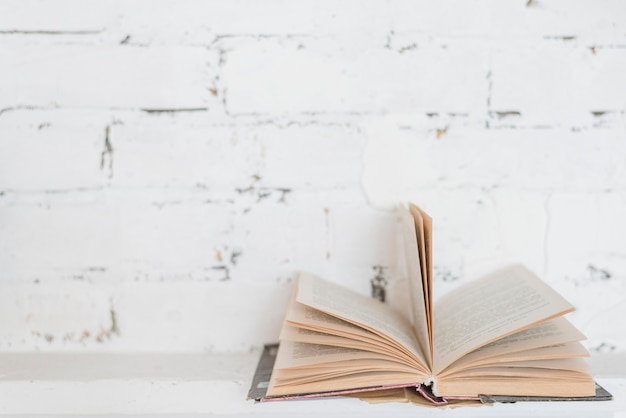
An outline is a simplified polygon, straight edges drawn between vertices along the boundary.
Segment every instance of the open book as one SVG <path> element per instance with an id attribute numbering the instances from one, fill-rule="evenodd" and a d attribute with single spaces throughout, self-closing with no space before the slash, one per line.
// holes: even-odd
<path id="1" fill-rule="evenodd" d="M 296 287 L 288 306 L 277 355 L 267 390 L 266 398 L 314 397 L 398 387 L 428 388 L 435 396 L 446 399 L 478 399 L 479 395 L 562 397 L 594 397 L 595 385 L 584 357 L 589 355 L 580 342 L 585 338 L 563 315 L 574 310 L 573 306 L 523 266 L 509 267 L 455 289 L 434 303 L 432 295 L 432 222 L 430 217 L 414 204 L 401 209 L 406 266 L 408 275 L 410 307 L 409 312 L 397 312 L 379 301 L 305 273 L 300 274 Z"/>

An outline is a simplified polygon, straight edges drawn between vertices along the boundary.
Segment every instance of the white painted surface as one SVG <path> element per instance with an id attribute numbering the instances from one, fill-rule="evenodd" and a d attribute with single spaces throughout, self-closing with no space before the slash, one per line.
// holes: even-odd
<path id="1" fill-rule="evenodd" d="M 382 1 L 144 1 L 5 1 L 0 2 L 0 351 L 209 352 L 246 352 L 276 338 L 290 284 L 298 270 L 309 270 L 368 294 L 376 266 L 383 266 L 393 300 L 401 280 L 398 274 L 396 217 L 390 207 L 409 198 L 422 205 L 435 219 L 435 287 L 437 295 L 510 260 L 527 264 L 579 308 L 571 318 L 589 337 L 588 346 L 595 352 L 626 350 L 626 329 L 615 322 L 626 315 L 626 137 L 626 3 L 619 1 Z"/>
<path id="2" fill-rule="evenodd" d="M 235 416 L 380 416 L 380 414 L 398 416 L 441 416 L 442 410 L 398 403 L 373 405 L 354 399 L 336 399 L 266 403 L 257 403 L 245 400 L 260 352 L 254 351 L 249 353 L 127 354 L 82 354 L 40 353 L 0 354 L 0 414 L 40 414 L 48 416 L 54 414 L 106 415 L 117 414 L 170 414 L 178 416 L 184 414 L 203 414 Z M 445 413 L 461 417 L 487 416 L 592 417 L 623 417 L 626 410 L 626 399 L 622 395 L 626 389 L 625 368 L 626 358 L 622 355 L 599 355 L 591 359 L 598 382 L 616 397 L 614 401 L 603 402 L 524 403 L 452 409 L 447 408 Z"/>

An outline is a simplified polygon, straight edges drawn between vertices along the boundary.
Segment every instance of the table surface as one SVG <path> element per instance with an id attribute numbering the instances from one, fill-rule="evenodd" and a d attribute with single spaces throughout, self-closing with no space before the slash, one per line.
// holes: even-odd
<path id="1" fill-rule="evenodd" d="M 571 417 L 626 417 L 626 353 L 605 354 L 593 356 L 590 361 L 596 380 L 614 395 L 615 400 L 607 402 L 554 402 L 503 404 L 488 406 L 449 408 L 430 408 L 400 403 L 371 404 L 355 399 L 343 398 L 267 403 L 256 403 L 245 399 L 260 351 L 245 353 L 169 354 L 159 353 L 0 353 L 0 414 L 21 415 L 97 415 L 178 416 L 227 415 L 233 417 L 262 416 L 355 416 L 364 417 L 385 415 L 396 416 L 439 416 L 443 413 L 458 417 L 500 416 L 517 417 L 527 416 L 542 417 L 564 416 Z"/>

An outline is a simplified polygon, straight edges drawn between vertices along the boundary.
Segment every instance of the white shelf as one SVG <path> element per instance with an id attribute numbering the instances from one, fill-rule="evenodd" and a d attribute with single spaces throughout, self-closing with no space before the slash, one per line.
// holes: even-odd
<path id="1" fill-rule="evenodd" d="M 337 399 L 267 403 L 258 404 L 245 399 L 260 352 L 251 353 L 199 354 L 126 353 L 118 354 L 88 353 L 0 353 L 0 414 L 55 414 L 62 415 L 81 414 L 139 414 L 143 415 L 160 414 L 207 414 L 237 416 L 332 416 L 339 415 L 378 416 L 383 413 L 389 416 L 441 416 L 441 410 L 396 403 L 373 405 L 354 399 Z M 448 410 L 456 416 L 511 416 L 626 417 L 626 353 L 598 356 L 591 359 L 597 381 L 615 396 L 615 401 L 608 402 L 531 403 L 499 404 L 492 407 L 464 408 Z"/>

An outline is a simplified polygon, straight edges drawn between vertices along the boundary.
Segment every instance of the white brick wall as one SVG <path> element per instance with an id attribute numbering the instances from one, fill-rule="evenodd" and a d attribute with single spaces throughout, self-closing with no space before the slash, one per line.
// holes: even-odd
<path id="1" fill-rule="evenodd" d="M 527 264 L 580 308 L 570 317 L 589 337 L 588 346 L 597 351 L 626 350 L 626 330 L 611 325 L 626 314 L 626 4 L 622 0 L 410 1 L 147 1 L 63 1 L 5 0 L 0 3 L 0 351 L 45 350 L 113 350 L 180 351 L 245 350 L 276 338 L 291 282 L 298 270 L 309 270 L 367 293 L 376 267 L 383 265 L 392 301 L 399 301 L 397 225 L 392 205 L 412 198 L 435 218 L 435 287 L 438 295 L 502 263 L 517 261 Z"/>

